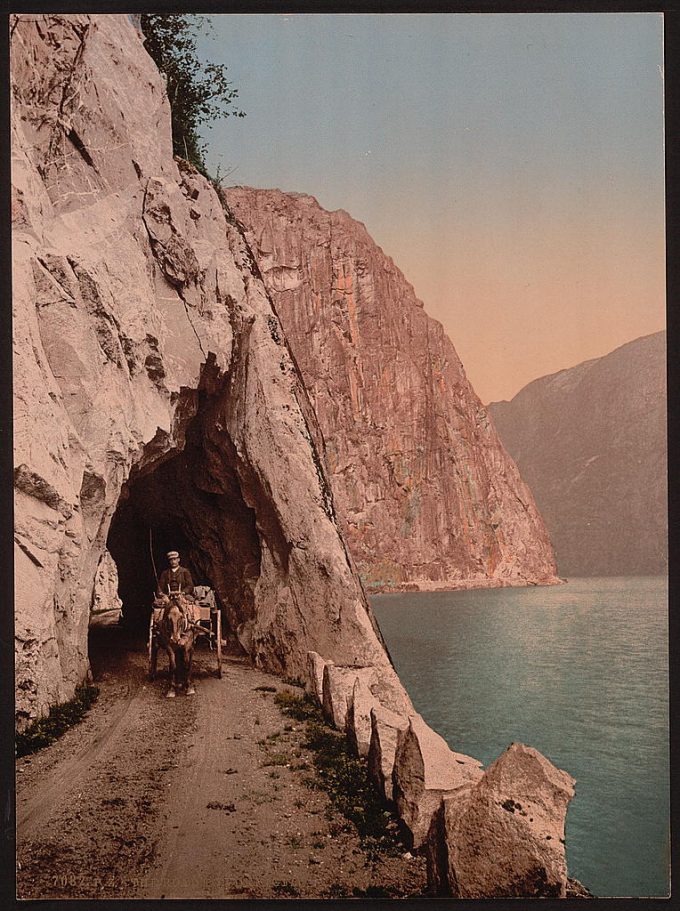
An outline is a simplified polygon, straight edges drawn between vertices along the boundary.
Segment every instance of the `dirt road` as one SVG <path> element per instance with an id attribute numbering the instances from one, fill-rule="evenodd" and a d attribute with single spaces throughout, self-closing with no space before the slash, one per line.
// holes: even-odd
<path id="1" fill-rule="evenodd" d="M 147 682 L 145 645 L 114 625 L 93 630 L 91 648 L 93 671 L 102 693 L 85 720 L 54 745 L 17 763 L 18 895 L 22 898 L 213 898 L 337 897 L 364 894 L 420 895 L 426 887 L 423 860 L 388 856 L 373 862 L 362 852 L 354 827 L 335 814 L 324 792 L 309 788 L 310 758 L 304 746 L 301 725 L 282 716 L 274 701 L 274 691 L 285 688 L 280 679 L 253 669 L 244 658 L 226 655 L 222 680 L 217 679 L 214 655 L 203 645 L 196 654 L 196 697 L 164 698 L 167 683 L 164 673 L 154 683 Z"/>

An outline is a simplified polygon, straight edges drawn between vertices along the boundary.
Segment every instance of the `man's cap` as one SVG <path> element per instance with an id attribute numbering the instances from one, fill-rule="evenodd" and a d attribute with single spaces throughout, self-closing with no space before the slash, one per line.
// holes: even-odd
<path id="1" fill-rule="evenodd" d="M 169 558 L 172 557 L 179 557 L 179 553 L 175 550 L 170 550 L 172 551 L 167 552 L 166 556 Z"/>

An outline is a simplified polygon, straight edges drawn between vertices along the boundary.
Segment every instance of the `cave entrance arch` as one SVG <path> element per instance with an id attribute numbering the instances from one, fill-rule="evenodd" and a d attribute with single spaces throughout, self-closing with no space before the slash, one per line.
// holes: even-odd
<path id="1" fill-rule="evenodd" d="M 187 428 L 184 447 L 156 457 L 141 469 L 133 472 L 123 487 L 109 530 L 107 546 L 117 566 L 124 618 L 131 626 L 146 627 L 156 584 L 151 552 L 159 575 L 166 566 L 166 552 L 173 548 L 180 552 L 182 564 L 190 570 L 195 584 L 210 585 L 215 591 L 227 633 L 236 633 L 239 625 L 254 615 L 254 587 L 259 577 L 261 552 L 254 511 L 245 503 L 236 469 L 234 451 L 227 441 L 221 448 L 206 440 L 205 427 L 214 423 L 209 400 L 200 395 L 197 412 Z"/>

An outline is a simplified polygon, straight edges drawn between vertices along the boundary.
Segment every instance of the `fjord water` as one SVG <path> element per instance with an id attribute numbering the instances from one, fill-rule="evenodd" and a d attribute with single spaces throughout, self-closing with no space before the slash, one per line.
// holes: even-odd
<path id="1" fill-rule="evenodd" d="M 371 603 L 398 672 L 416 708 L 453 748 L 489 764 L 514 740 L 533 746 L 578 780 L 567 818 L 567 858 L 569 873 L 600 897 L 667 896 L 669 891 L 669 769 L 667 581 L 658 577 L 575 579 L 562 586 L 379 595 Z"/>

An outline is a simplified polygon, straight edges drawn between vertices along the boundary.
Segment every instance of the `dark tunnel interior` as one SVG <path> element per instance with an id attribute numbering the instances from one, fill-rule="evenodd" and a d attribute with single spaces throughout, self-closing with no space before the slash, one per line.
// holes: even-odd
<path id="1" fill-rule="evenodd" d="M 192 558 L 190 542 L 184 529 L 180 516 L 171 514 L 167 508 L 162 508 L 155 496 L 150 503 L 148 484 L 144 486 L 144 479 L 139 479 L 136 484 L 126 485 L 111 525 L 108 538 L 108 548 L 117 565 L 119 584 L 119 595 L 123 603 L 124 614 L 129 619 L 144 613 L 148 613 L 156 586 L 156 578 L 167 565 L 166 554 L 169 549 L 179 550 L 182 565 L 190 570 L 195 584 L 213 585 L 212 580 L 204 576 Z"/>
<path id="2" fill-rule="evenodd" d="M 223 615 L 223 626 L 228 634 L 254 614 L 254 588 L 259 577 L 261 552 L 254 511 L 245 502 L 235 467 L 233 449 L 227 439 L 220 447 L 205 439 L 205 422 L 215 423 L 209 408 L 200 408 L 187 429 L 184 448 L 153 463 L 142 472 L 133 473 L 124 486 L 110 526 L 107 546 L 117 566 L 125 624 L 143 627 L 147 624 L 156 583 L 154 567 L 159 575 L 167 565 L 166 552 L 171 549 L 179 550 L 182 565 L 190 570 L 195 585 L 208 585 L 213 588 Z"/>

